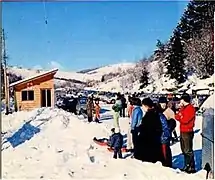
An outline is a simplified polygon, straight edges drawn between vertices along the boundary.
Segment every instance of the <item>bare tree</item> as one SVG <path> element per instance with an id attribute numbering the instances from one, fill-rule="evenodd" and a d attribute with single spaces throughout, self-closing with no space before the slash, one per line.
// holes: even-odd
<path id="1" fill-rule="evenodd" d="M 125 79 L 125 77 L 121 77 L 119 80 L 119 84 L 121 89 L 122 89 L 123 93 L 124 93 L 127 87 L 126 77 Z"/>
<path id="2" fill-rule="evenodd" d="M 186 44 L 186 50 L 188 55 L 187 60 L 187 66 L 189 70 L 189 71 L 196 72 L 197 74 L 200 78 L 204 78 L 208 77 L 214 73 L 214 64 L 213 49 L 213 45 L 212 43 L 213 39 L 212 32 L 208 31 L 209 30 L 204 30 L 200 35 L 200 36 L 189 40 Z"/>

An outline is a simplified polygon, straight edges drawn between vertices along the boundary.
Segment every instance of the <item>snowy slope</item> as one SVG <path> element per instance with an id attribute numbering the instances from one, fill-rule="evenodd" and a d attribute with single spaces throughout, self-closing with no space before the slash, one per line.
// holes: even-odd
<path id="1" fill-rule="evenodd" d="M 92 77 L 96 80 L 101 80 L 101 77 L 106 74 L 113 73 L 119 73 L 123 71 L 126 71 L 128 69 L 134 68 L 135 64 L 136 63 L 118 63 L 120 64 L 115 64 L 102 67 L 92 71 L 87 72 L 87 74 L 91 75 L 91 77 Z"/>
<path id="2" fill-rule="evenodd" d="M 149 81 L 150 81 L 148 86 L 140 90 L 139 89 L 140 85 L 139 80 L 138 80 L 131 85 L 133 88 L 129 91 L 133 93 L 134 92 L 143 91 L 147 93 L 152 93 L 150 92 L 159 93 L 167 93 L 178 90 L 186 90 L 188 94 L 189 93 L 191 94 L 192 92 L 192 88 L 193 90 L 202 89 L 213 89 L 213 87 L 208 86 L 213 83 L 214 83 L 214 75 L 209 78 L 200 80 L 201 79 L 197 78 L 195 74 L 191 76 L 189 76 L 187 81 L 184 83 L 179 85 L 179 88 L 177 88 L 177 85 L 175 80 L 171 79 L 163 74 L 164 75 L 159 75 L 159 66 L 158 61 L 151 61 L 147 67 L 147 69 L 149 72 Z M 121 91 L 122 93 L 122 89 L 120 85 L 119 77 L 116 77 L 107 82 L 96 84 L 96 88 L 101 90 L 104 91 L 110 91 L 108 90 L 117 91 Z M 129 77 L 130 73 L 126 76 L 122 76 L 124 77 L 128 84 L 132 84 L 129 81 Z M 209 90 L 202 90 L 198 92 L 207 94 Z M 166 69 L 164 69 L 165 73 Z M 131 68 L 133 68 L 132 65 Z"/>
<path id="3" fill-rule="evenodd" d="M 77 118 L 69 113 L 62 110 L 48 108 L 38 109 L 28 112 L 17 112 L 8 116 L 2 115 L 3 125 L 2 131 L 8 133 L 4 136 L 8 136 L 19 128 L 20 128 L 24 121 L 32 120 L 31 125 L 37 125 L 44 121 L 46 124 L 41 125 L 41 131 L 30 140 L 22 144 L 15 148 L 10 147 L 2 151 L 3 179 L 28 179 L 70 179 L 72 178 L 76 180 L 87 179 L 102 179 L 106 180 L 111 179 L 115 180 L 122 179 L 153 180 L 196 180 L 205 179 L 205 171 L 200 171 L 193 175 L 184 174 L 169 168 L 162 167 L 160 163 L 153 164 L 149 163 L 143 163 L 128 157 L 126 159 L 118 160 L 112 159 L 112 154 L 107 151 L 105 147 L 96 146 L 92 141 L 92 137 L 107 137 L 112 126 L 112 112 L 108 110 L 112 108 L 106 104 L 101 107 L 107 111 L 102 114 L 103 123 L 99 124 L 90 123 L 90 124 L 86 123 L 81 117 Z M 201 129 L 201 117 L 198 117 L 196 123 L 196 132 L 194 140 L 194 147 L 197 165 L 197 169 L 200 170 L 201 148 L 201 138 L 199 129 Z M 183 164 L 179 142 L 172 147 L 174 167 L 179 168 Z M 127 133 L 128 123 L 128 119 L 124 118 L 119 119 L 123 134 Z M 3 147 L 7 147 L 10 143 L 6 143 Z"/>
<path id="4" fill-rule="evenodd" d="M 131 68 L 136 64 L 132 63 L 119 63 L 121 64 L 117 64 L 105 66 L 92 71 L 90 71 L 87 73 L 68 72 L 62 71 L 58 71 L 56 75 L 57 78 L 61 78 L 78 80 L 84 82 L 88 81 L 89 80 L 98 80 L 100 81 L 102 76 L 106 74 L 113 73 L 122 72 L 120 71 L 125 71 L 129 68 Z M 12 66 L 8 68 L 9 72 L 18 75 L 16 76 L 21 76 L 24 78 L 26 78 L 34 75 L 38 73 L 39 73 L 39 71 L 34 69 L 28 69 Z M 40 72 L 45 72 L 44 70 L 40 70 Z"/>
<path id="5" fill-rule="evenodd" d="M 92 78 L 86 74 L 79 73 L 73 72 L 69 72 L 59 71 L 56 73 L 56 77 L 59 78 L 71 79 L 78 80 L 84 82 L 85 82 L 90 79 Z M 24 78 L 28 78 L 28 77 L 36 75 L 39 71 L 35 70 L 36 69 L 28 69 L 15 67 L 13 66 L 14 67 L 9 67 L 9 72 L 15 74 L 19 76 L 22 76 Z M 45 70 L 40 70 L 40 71 L 41 72 L 45 72 Z"/>
<path id="6" fill-rule="evenodd" d="M 134 83 L 129 80 L 132 75 L 131 73 L 122 73 L 128 70 L 135 70 L 135 63 L 120 63 L 102 67 L 94 70 L 92 70 L 86 73 L 66 72 L 62 71 L 58 71 L 56 75 L 57 78 L 62 78 L 72 80 L 77 80 L 83 82 L 94 81 L 95 83 L 93 87 L 88 87 L 88 89 L 94 89 L 104 91 L 125 92 L 125 88 L 127 92 L 138 92 L 139 90 L 140 84 L 138 80 Z M 160 76 L 158 72 L 159 66 L 158 61 L 152 61 L 147 68 L 150 73 L 150 84 L 145 88 L 140 90 L 148 93 L 152 92 L 159 93 L 167 93 L 171 90 L 176 90 L 176 82 L 168 77 L 166 77 L 163 75 Z M 188 77 L 188 79 L 185 83 L 181 84 L 178 90 L 188 90 L 187 93 L 192 93 L 192 89 L 199 89 L 206 88 L 213 89 L 208 85 L 214 83 L 214 75 L 209 78 L 201 80 L 194 75 Z M 9 72 L 15 74 L 24 78 L 37 74 L 37 70 L 31 69 L 27 69 L 15 67 L 9 67 Z M 109 75 L 110 73 L 115 74 L 113 73 L 119 74 L 103 82 L 100 82 L 103 75 Z M 208 93 L 208 91 L 202 91 L 199 93 Z"/>

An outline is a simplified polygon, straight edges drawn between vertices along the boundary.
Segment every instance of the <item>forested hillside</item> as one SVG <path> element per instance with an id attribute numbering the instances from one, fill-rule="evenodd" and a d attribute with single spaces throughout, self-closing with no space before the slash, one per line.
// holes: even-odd
<path id="1" fill-rule="evenodd" d="M 207 78 L 214 74 L 214 65 L 213 42 L 214 16 L 215 6 L 215 2 L 211 1 L 198 1 L 194 0 L 189 2 L 186 9 L 171 36 L 167 42 L 161 42 L 159 39 L 157 43 L 157 48 L 152 56 L 148 58 L 143 58 L 137 65 L 137 71 L 135 71 L 135 76 L 139 75 L 138 77 L 141 84 L 141 88 L 145 86 L 150 82 L 153 82 L 154 77 L 149 75 L 155 72 L 147 72 L 151 68 L 144 68 L 145 66 L 150 65 L 152 61 L 157 61 L 157 78 L 161 78 L 161 76 L 169 77 L 171 79 L 175 79 L 177 84 L 183 83 L 187 80 L 188 76 L 195 74 L 198 78 L 203 79 Z"/>

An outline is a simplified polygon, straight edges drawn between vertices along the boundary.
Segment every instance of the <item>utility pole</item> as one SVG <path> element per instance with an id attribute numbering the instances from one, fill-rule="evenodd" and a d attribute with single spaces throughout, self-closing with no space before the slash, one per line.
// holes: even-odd
<path id="1" fill-rule="evenodd" d="M 5 38 L 4 29 L 2 29 L 2 47 L 3 53 L 2 51 L 3 55 L 3 62 L 4 78 L 4 87 L 5 95 L 6 113 L 5 113 L 6 115 L 9 114 L 9 88 L 8 86 L 9 82 L 8 84 L 7 64 L 7 58 L 6 51 L 5 42 Z"/>

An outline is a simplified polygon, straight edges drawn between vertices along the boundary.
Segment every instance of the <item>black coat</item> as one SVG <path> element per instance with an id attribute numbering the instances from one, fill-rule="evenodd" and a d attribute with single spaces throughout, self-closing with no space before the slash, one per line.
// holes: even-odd
<path id="1" fill-rule="evenodd" d="M 121 98 L 122 108 L 127 108 L 126 100 L 125 97 L 123 97 Z"/>
<path id="2" fill-rule="evenodd" d="M 155 163 L 155 162 L 163 160 L 162 159 L 161 139 L 162 131 L 162 125 L 160 119 L 159 114 L 153 110 L 149 110 L 144 116 L 141 124 L 139 127 L 139 133 L 137 141 L 137 148 L 134 154 L 134 156 L 135 158 L 143 161 Z"/>

